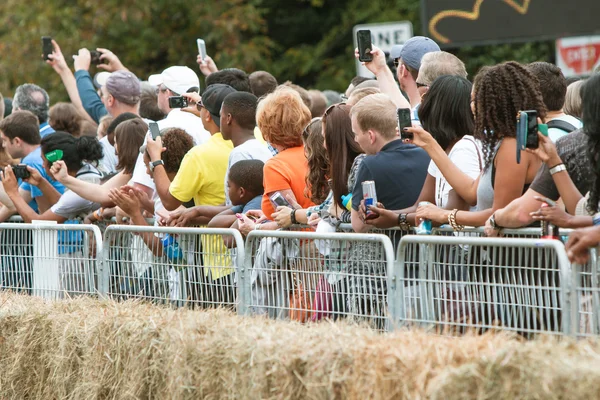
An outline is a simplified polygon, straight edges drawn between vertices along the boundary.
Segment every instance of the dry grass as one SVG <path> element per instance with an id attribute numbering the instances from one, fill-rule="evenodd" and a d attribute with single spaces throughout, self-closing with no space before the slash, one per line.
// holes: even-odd
<path id="1" fill-rule="evenodd" d="M 556 341 L 548 339 L 526 342 L 504 335 L 473 336 L 451 339 L 415 332 L 381 335 L 346 325 L 324 323 L 309 327 L 291 323 L 239 317 L 224 311 L 208 312 L 166 309 L 142 303 L 130 302 L 117 304 L 86 299 L 49 303 L 28 297 L 0 294 L 0 398 L 50 399 L 54 398 L 95 399 L 144 399 L 221 398 L 326 399 L 335 398 L 368 399 L 413 398 L 452 399 L 478 398 L 483 399 L 596 398 L 600 390 L 600 344 L 593 342 Z"/>

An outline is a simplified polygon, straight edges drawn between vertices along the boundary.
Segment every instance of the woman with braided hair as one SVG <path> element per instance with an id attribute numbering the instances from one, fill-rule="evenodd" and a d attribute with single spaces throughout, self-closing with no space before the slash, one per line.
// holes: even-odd
<path id="1" fill-rule="evenodd" d="M 518 112 L 524 110 L 536 110 L 539 117 L 543 119 L 546 113 L 537 78 L 523 66 L 515 62 L 507 62 L 495 66 L 482 68 L 475 78 L 472 92 L 471 105 L 475 118 L 475 129 L 474 136 L 482 142 L 484 161 L 484 168 L 480 176 L 474 179 L 462 172 L 449 158 L 444 150 L 428 132 L 421 128 L 416 127 L 404 129 L 414 134 L 414 140 L 405 139 L 426 150 L 451 187 L 470 205 L 476 205 L 476 211 L 445 210 L 430 204 L 417 208 L 417 220 L 428 219 L 439 224 L 449 223 L 455 230 L 460 230 L 465 226 L 483 226 L 494 211 L 507 205 L 522 194 L 533 180 L 541 164 L 533 154 L 523 152 L 519 164 L 516 160 L 516 117 Z"/>

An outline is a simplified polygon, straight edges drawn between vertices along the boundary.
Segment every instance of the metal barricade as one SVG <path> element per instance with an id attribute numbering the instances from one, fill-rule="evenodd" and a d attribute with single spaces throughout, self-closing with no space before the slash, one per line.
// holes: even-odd
<path id="1" fill-rule="evenodd" d="M 242 237 L 239 231 L 231 229 L 191 228 L 176 228 L 145 226 L 109 225 L 104 234 L 105 247 L 103 252 L 104 270 L 102 286 L 110 298 L 117 299 L 141 298 L 150 300 L 155 303 L 207 308 L 220 306 L 235 308 L 237 300 L 236 285 L 236 275 L 238 267 L 244 264 L 244 246 Z"/>
<path id="2" fill-rule="evenodd" d="M 395 289 L 388 281 L 394 262 L 394 251 L 389 237 L 378 234 L 328 233 L 273 231 L 253 231 L 248 235 L 246 243 L 246 261 L 244 271 L 240 276 L 240 314 L 266 315 L 271 318 L 286 319 L 304 322 L 343 318 L 381 330 L 386 330 L 389 324 L 388 299 Z"/>
<path id="3" fill-rule="evenodd" d="M 1 223 L 0 228 L 0 289 L 38 296 L 48 299 L 55 299 L 98 294 L 98 278 L 101 267 L 99 260 L 102 247 L 102 236 L 97 226 L 74 224 L 47 224 Z"/>
<path id="4" fill-rule="evenodd" d="M 597 253 L 597 249 L 591 249 L 588 263 L 581 265 L 577 264 L 573 265 L 573 289 L 571 293 L 572 297 L 571 302 L 573 319 L 572 324 L 575 329 L 576 335 L 580 337 L 597 336 L 600 332 L 600 298 L 599 267 Z"/>
<path id="5" fill-rule="evenodd" d="M 481 332 L 491 329 L 511 330 L 528 337 L 538 333 L 571 334 L 571 268 L 562 243 L 554 240 L 458 237 L 450 236 L 411 236 L 403 237 L 398 251 L 397 262 L 392 279 L 397 281 L 398 293 L 393 309 L 397 318 L 397 326 L 403 327 L 416 325 L 442 333 L 455 334 L 471 330 Z"/>

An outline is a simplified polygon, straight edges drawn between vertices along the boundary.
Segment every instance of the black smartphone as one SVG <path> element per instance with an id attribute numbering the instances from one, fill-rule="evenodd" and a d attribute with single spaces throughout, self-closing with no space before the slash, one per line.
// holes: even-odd
<path id="1" fill-rule="evenodd" d="M 25 179 L 30 177 L 30 173 L 27 168 L 27 165 L 21 164 L 20 164 L 12 166 L 14 174 L 17 179 Z"/>
<path id="2" fill-rule="evenodd" d="M 176 108 L 183 108 L 188 106 L 188 100 L 186 97 L 180 96 L 170 96 L 169 99 L 169 107 L 173 109 Z"/>
<path id="3" fill-rule="evenodd" d="M 357 33 L 357 41 L 359 56 L 359 61 L 364 62 L 369 62 L 373 60 L 373 57 L 371 53 L 372 49 L 371 34 L 371 30 L 358 30 Z"/>
<path id="4" fill-rule="evenodd" d="M 52 38 L 48 36 L 44 36 L 41 38 L 42 42 L 42 49 L 43 57 L 44 61 L 50 60 L 49 59 L 49 55 L 53 53 L 54 48 L 53 50 Z"/>
<path id="5" fill-rule="evenodd" d="M 407 108 L 397 108 L 397 114 L 399 131 L 401 139 L 413 139 L 414 135 L 409 132 L 405 132 L 403 129 L 407 127 L 412 127 L 411 114 L 411 110 Z"/>
<path id="6" fill-rule="evenodd" d="M 91 64 L 96 65 L 97 65 L 101 64 L 102 60 L 101 62 L 100 56 L 103 54 L 98 51 L 94 50 L 92 50 L 90 51 L 91 57 Z"/>
<path id="7" fill-rule="evenodd" d="M 537 149 L 539 146 L 538 128 L 537 115 L 537 111 L 533 110 L 524 111 L 524 113 L 527 114 L 527 134 L 526 138 L 525 147 L 531 149 Z"/>
<path id="8" fill-rule="evenodd" d="M 153 141 L 157 139 L 157 137 L 161 136 L 160 130 L 157 123 L 155 122 L 150 122 L 149 125 L 149 129 L 151 133 Z"/>

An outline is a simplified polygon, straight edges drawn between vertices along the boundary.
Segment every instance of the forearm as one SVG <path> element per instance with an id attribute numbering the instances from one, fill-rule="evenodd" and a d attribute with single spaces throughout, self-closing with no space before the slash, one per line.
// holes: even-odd
<path id="1" fill-rule="evenodd" d="M 16 208 L 12 207 L 8 207 L 4 205 L 0 205 L 0 222 L 4 222 L 9 219 L 12 215 L 16 214 Z"/>
<path id="2" fill-rule="evenodd" d="M 83 181 L 70 176 L 69 176 L 61 182 L 66 187 L 85 199 L 100 204 L 104 207 L 110 207 L 115 205 L 109 198 L 109 193 L 112 188 L 118 188 L 127 182 L 130 177 L 131 176 L 120 173 L 112 178 L 103 185 L 99 185 Z"/>
<path id="3" fill-rule="evenodd" d="M 493 213 L 493 209 L 491 208 L 486 210 L 473 212 L 465 211 L 458 211 L 455 216 L 456 222 L 459 225 L 477 227 L 484 226 L 486 222 Z M 448 216 L 452 212 L 447 210 L 446 217 L 446 221 Z"/>
<path id="4" fill-rule="evenodd" d="M 153 175 L 156 191 L 162 203 L 166 210 L 171 211 L 176 209 L 184 203 L 176 198 L 170 193 L 169 189 L 171 182 L 166 173 L 164 166 L 160 165 L 155 168 Z"/>
<path id="5" fill-rule="evenodd" d="M 75 71 L 76 87 L 83 107 L 88 115 L 97 123 L 101 117 L 107 114 L 107 110 L 96 92 L 89 72 L 84 70 Z"/>
<path id="6" fill-rule="evenodd" d="M 161 240 L 152 232 L 146 232 L 138 234 L 142 239 L 146 245 L 152 252 L 154 256 L 161 257 L 163 254 L 163 246 Z M 131 219 L 132 225 L 139 226 L 149 226 L 146 220 L 143 216 L 141 212 L 134 212 L 129 215 Z"/>
<path id="7" fill-rule="evenodd" d="M 390 69 L 386 67 L 377 75 L 377 79 L 381 92 L 389 96 L 395 104 L 397 108 L 411 108 L 409 101 L 403 96 L 398 85 L 394 79 L 393 74 Z"/>
<path id="8" fill-rule="evenodd" d="M 593 217 L 591 216 L 571 216 L 565 226 L 560 226 L 561 228 L 574 229 L 586 227 L 593 226 Z"/>
<path id="9" fill-rule="evenodd" d="M 38 187 L 50 205 L 52 205 L 56 204 L 59 200 L 61 196 L 61 195 L 46 179 L 42 179 L 42 180 L 38 186 Z"/>
<path id="10" fill-rule="evenodd" d="M 17 212 L 22 218 L 25 223 L 31 223 L 35 219 L 39 219 L 39 214 L 36 213 L 18 193 L 8 193 L 9 196 Z"/>
<path id="11" fill-rule="evenodd" d="M 208 227 L 213 228 L 228 228 L 230 227 L 236 222 L 237 218 L 234 214 L 228 215 L 223 215 L 219 214 L 214 217 L 209 221 L 208 226 Z"/>
<path id="12" fill-rule="evenodd" d="M 471 206 L 474 206 L 477 202 L 477 180 L 475 180 L 460 170 L 450 159 L 443 149 L 436 143 L 424 148 L 441 172 L 448 183 L 456 193 L 460 197 Z"/>
<path id="13" fill-rule="evenodd" d="M 575 214 L 576 207 L 578 203 L 583 197 L 582 195 L 573 183 L 567 171 L 561 171 L 563 172 L 556 173 L 552 176 L 553 180 L 556 185 L 562 200 L 568 213 Z"/>
<path id="14" fill-rule="evenodd" d="M 522 207 L 520 199 L 516 199 L 504 208 L 498 210 L 493 214 L 497 225 L 506 228 L 520 228 L 529 225 L 535 221 L 531 216 L 529 210 Z"/>
<path id="15" fill-rule="evenodd" d="M 371 230 L 372 226 L 365 224 L 360 218 L 359 214 L 356 210 L 352 210 L 351 218 L 351 222 L 353 230 L 357 233 L 365 233 Z"/>
<path id="16" fill-rule="evenodd" d="M 208 225 L 213 218 L 224 211 L 225 211 L 231 208 L 227 206 L 196 206 L 194 208 L 196 215 L 192 220 L 195 224 L 200 225 Z"/>

